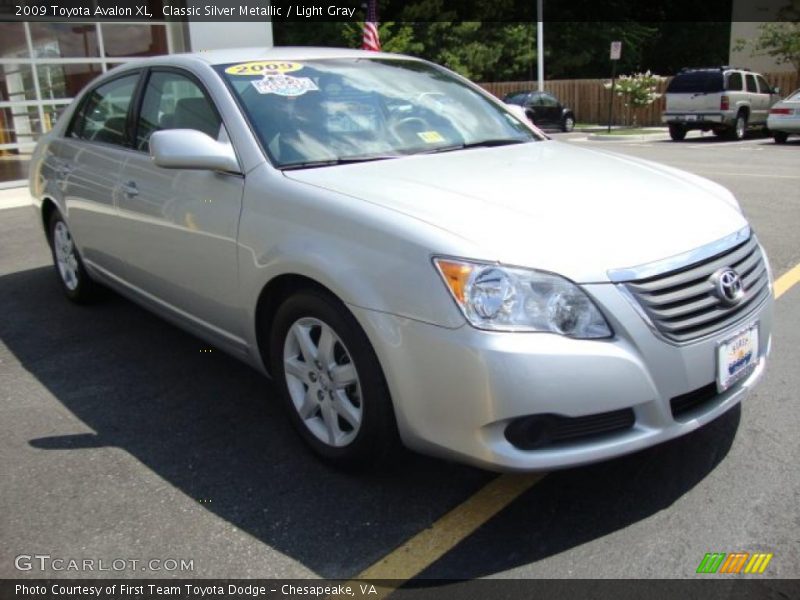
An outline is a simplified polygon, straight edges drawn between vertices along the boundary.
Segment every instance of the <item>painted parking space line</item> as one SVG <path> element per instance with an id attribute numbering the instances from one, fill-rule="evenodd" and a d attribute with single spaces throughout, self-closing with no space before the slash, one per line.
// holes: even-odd
<path id="1" fill-rule="evenodd" d="M 391 580 L 391 586 L 381 589 L 380 597 L 384 597 L 426 569 L 544 478 L 548 473 L 530 474 L 508 474 L 497 477 L 435 522 L 353 578 L 350 583 L 354 588 L 359 580 Z M 777 300 L 800 281 L 800 263 L 774 281 L 774 296 Z"/>
<path id="2" fill-rule="evenodd" d="M 800 179 L 800 175 L 783 175 L 759 173 L 732 172 L 720 171 L 712 167 L 705 167 L 694 165 L 687 165 L 678 167 L 687 170 L 703 171 L 703 170 L 712 172 L 716 175 L 721 175 L 736 176 L 775 179 Z"/>
<path id="3" fill-rule="evenodd" d="M 420 573 L 474 532 L 522 494 L 544 478 L 547 473 L 507 474 L 497 477 L 435 522 L 428 528 L 417 534 L 355 577 L 354 580 L 393 580 L 394 586 L 399 586 Z"/>
<path id="4" fill-rule="evenodd" d="M 778 299 L 795 285 L 800 282 L 800 263 L 785 273 L 776 280 L 775 281 L 773 286 L 775 299 Z"/>
<path id="5" fill-rule="evenodd" d="M 705 137 L 708 141 L 704 143 L 691 143 L 685 146 L 685 147 L 693 149 L 702 149 L 732 146 L 737 146 L 741 147 L 759 144 L 772 144 L 772 140 L 767 138 L 759 138 L 731 141 L 719 141 L 714 137 Z"/>

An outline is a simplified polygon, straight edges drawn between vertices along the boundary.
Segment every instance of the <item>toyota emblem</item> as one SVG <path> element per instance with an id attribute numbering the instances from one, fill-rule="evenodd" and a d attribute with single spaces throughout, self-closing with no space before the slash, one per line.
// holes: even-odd
<path id="1" fill-rule="evenodd" d="M 715 273 L 711 278 L 715 289 L 715 294 L 720 300 L 729 305 L 734 305 L 741 301 L 745 293 L 741 277 L 736 271 L 730 268 L 725 268 Z"/>

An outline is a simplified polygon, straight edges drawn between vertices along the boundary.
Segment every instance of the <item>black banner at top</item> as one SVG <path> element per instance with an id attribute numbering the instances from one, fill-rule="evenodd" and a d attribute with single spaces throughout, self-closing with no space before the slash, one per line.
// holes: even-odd
<path id="1" fill-rule="evenodd" d="M 312 0 L 308 1 L 266 0 L 0 0 L 0 20 L 41 21 L 206 21 L 273 21 L 277 22 L 364 21 L 367 4 L 365 0 Z M 595 21 L 600 22 L 630 21 L 645 22 L 708 22 L 799 20 L 798 10 L 790 0 L 659 0 L 645 2 L 638 0 L 576 0 L 562 1 L 544 0 L 543 20 L 547 22 Z M 426 22 L 444 21 L 531 22 L 538 20 L 536 0 L 378 0 L 379 21 Z"/>

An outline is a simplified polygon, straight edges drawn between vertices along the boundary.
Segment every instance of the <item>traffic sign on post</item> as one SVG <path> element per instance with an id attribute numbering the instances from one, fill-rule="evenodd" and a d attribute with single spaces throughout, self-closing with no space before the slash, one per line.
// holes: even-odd
<path id="1" fill-rule="evenodd" d="M 610 48 L 610 60 L 619 60 L 621 56 L 622 41 L 612 41 Z"/>
<path id="2" fill-rule="evenodd" d="M 611 87 L 611 93 L 609 98 L 608 121 L 608 134 L 611 130 L 613 111 L 613 101 L 615 89 L 616 66 L 616 62 L 620 59 L 621 55 L 622 41 L 612 41 L 610 47 L 610 58 L 612 62 Z"/>

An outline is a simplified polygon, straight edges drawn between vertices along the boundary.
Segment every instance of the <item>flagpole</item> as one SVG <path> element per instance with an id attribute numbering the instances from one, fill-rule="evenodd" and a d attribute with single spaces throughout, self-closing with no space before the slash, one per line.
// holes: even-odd
<path id="1" fill-rule="evenodd" d="M 537 0 L 537 65 L 538 91 L 544 91 L 544 60 L 543 39 L 544 35 L 543 30 L 543 0 Z"/>

